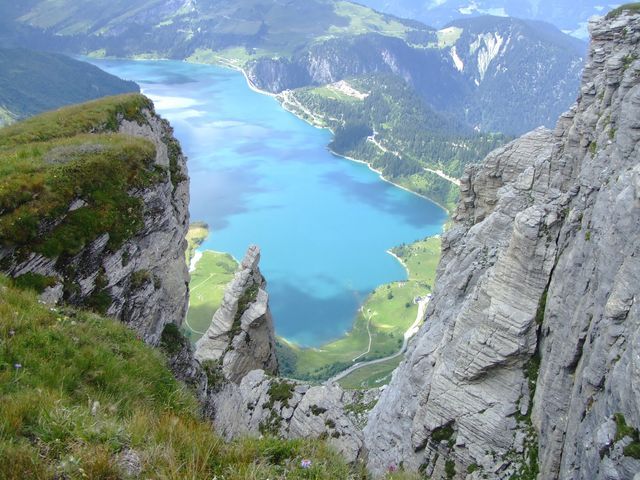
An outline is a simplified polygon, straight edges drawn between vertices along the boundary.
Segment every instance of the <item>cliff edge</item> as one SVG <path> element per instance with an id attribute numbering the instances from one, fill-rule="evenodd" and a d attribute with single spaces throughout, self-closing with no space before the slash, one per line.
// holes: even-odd
<path id="1" fill-rule="evenodd" d="M 0 270 L 12 277 L 17 284 L 40 291 L 42 301 L 52 304 L 62 302 L 108 314 L 126 323 L 150 344 L 157 344 L 165 324 L 182 324 L 188 301 L 188 273 L 184 257 L 189 195 L 186 161 L 168 123 L 156 115 L 151 101 L 138 93 L 107 98 L 46 113 L 0 130 L 0 155 L 3 167 L 0 177 Z"/>
<path id="2" fill-rule="evenodd" d="M 364 435 L 369 467 L 378 474 L 401 462 L 407 470 L 421 471 L 432 478 L 606 478 L 627 479 L 640 470 L 640 355 L 640 317 L 636 300 L 640 289 L 640 14 L 622 8 L 590 26 L 592 41 L 577 103 L 561 117 L 554 131 L 539 129 L 490 154 L 482 165 L 470 167 L 461 182 L 462 197 L 451 229 L 443 237 L 443 254 L 425 324 L 369 418 Z"/>

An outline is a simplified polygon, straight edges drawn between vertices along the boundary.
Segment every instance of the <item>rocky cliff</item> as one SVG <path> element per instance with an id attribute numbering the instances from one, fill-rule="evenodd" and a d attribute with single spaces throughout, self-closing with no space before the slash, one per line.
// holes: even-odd
<path id="1" fill-rule="evenodd" d="M 222 304 L 216 312 L 206 333 L 197 343 L 194 363 L 187 348 L 177 349 L 171 360 L 180 378 L 194 385 L 199 392 L 204 392 L 205 413 L 211 418 L 219 433 L 229 439 L 253 435 L 270 434 L 285 438 L 326 438 L 348 461 L 355 461 L 363 444 L 361 429 L 367 413 L 377 398 L 378 391 L 365 393 L 345 392 L 338 385 L 310 386 L 297 381 L 277 377 L 278 372 L 273 321 L 270 312 L 265 280 L 259 269 L 260 251 L 257 246 L 250 246 L 233 279 L 226 288 Z M 205 373 L 206 378 L 202 378 L 201 371 Z"/>
<path id="2" fill-rule="evenodd" d="M 260 251 L 257 246 L 250 246 L 233 279 L 226 288 L 222 303 L 213 316 L 210 327 L 197 343 L 194 357 L 201 363 L 212 362 L 219 366 L 225 378 L 236 383 L 252 370 L 261 369 L 271 374 L 278 374 L 278 364 L 275 352 L 275 336 L 266 287 L 266 282 L 259 269 Z"/>
<path id="3" fill-rule="evenodd" d="M 166 323 L 182 323 L 188 300 L 188 274 L 184 256 L 186 231 L 188 227 L 188 180 L 185 159 L 168 123 L 156 115 L 151 102 L 140 94 L 110 98 L 46 114 L 5 129 L 0 136 L 0 154 L 9 157 L 17 152 L 23 164 L 13 172 L 3 171 L 0 216 L 0 268 L 19 283 L 42 291 L 41 300 L 51 303 L 64 302 L 74 305 L 85 306 L 118 318 L 135 329 L 146 342 L 156 344 Z M 21 176 L 20 168 L 29 168 L 33 173 L 27 182 Z"/>
<path id="4" fill-rule="evenodd" d="M 370 469 L 379 473 L 402 461 L 406 469 L 423 471 L 432 478 L 511 478 L 632 478 L 640 469 L 640 407 L 638 392 L 640 385 L 640 318 L 636 301 L 639 292 L 640 218 L 640 14 L 622 13 L 591 25 L 592 41 L 578 101 L 559 121 L 554 132 L 539 129 L 490 154 L 482 165 L 469 168 L 461 182 L 462 197 L 453 225 L 443 239 L 443 254 L 426 322 L 370 417 L 364 433 Z"/>

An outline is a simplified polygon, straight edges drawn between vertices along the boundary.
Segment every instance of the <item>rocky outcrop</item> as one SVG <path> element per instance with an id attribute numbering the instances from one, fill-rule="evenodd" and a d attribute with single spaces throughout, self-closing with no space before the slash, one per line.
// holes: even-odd
<path id="1" fill-rule="evenodd" d="M 273 323 L 269 307 L 265 280 L 259 269 L 260 251 L 258 247 L 250 246 L 233 279 L 226 288 L 222 304 L 213 317 L 211 325 L 203 337 L 197 342 L 195 354 L 196 362 L 190 361 L 188 346 L 174 347 L 181 343 L 167 338 L 165 350 L 173 350 L 169 358 L 181 379 L 193 385 L 199 393 L 204 391 L 205 412 L 212 420 L 218 432 L 228 439 L 251 435 L 270 434 L 285 438 L 325 438 L 350 461 L 355 461 L 363 444 L 361 429 L 366 419 L 366 412 L 374 405 L 378 391 L 365 393 L 347 392 L 337 385 L 309 386 L 297 381 L 277 377 L 278 370 Z M 202 380 L 201 371 L 207 377 Z"/>
<path id="2" fill-rule="evenodd" d="M 379 392 L 375 390 L 367 392 L 346 391 L 336 384 L 316 386 L 309 386 L 293 380 L 271 377 L 261 370 L 253 370 L 238 383 L 229 382 L 218 391 L 209 395 L 210 414 L 218 432 L 229 439 L 249 435 L 273 434 L 283 438 L 326 438 L 328 442 L 350 462 L 355 461 L 363 444 L 362 427 L 366 419 L 366 415 L 375 403 Z"/>
<path id="3" fill-rule="evenodd" d="M 35 273 L 53 280 L 53 284 L 42 293 L 42 300 L 51 303 L 64 302 L 75 305 L 88 305 L 93 299 L 100 298 L 100 310 L 125 322 L 150 344 L 157 344 L 165 325 L 172 323 L 180 326 L 184 318 L 188 302 L 188 270 L 185 262 L 186 234 L 189 218 L 188 208 L 189 190 L 186 161 L 168 123 L 155 114 L 151 107 L 139 112 L 138 121 L 128 121 L 122 115 L 118 117 L 117 132 L 143 138 L 152 142 L 156 148 L 155 170 L 163 173 L 159 181 L 151 183 L 148 187 L 130 191 L 129 195 L 141 200 L 143 224 L 137 233 L 127 240 L 115 251 L 108 246 L 110 235 L 104 232 L 71 257 L 47 257 L 37 253 L 18 254 L 9 248 L 0 249 L 2 270 L 14 277 Z M 68 206 L 70 212 L 87 205 L 82 199 L 76 199 Z M 64 158 L 65 151 L 56 153 Z"/>
<path id="4" fill-rule="evenodd" d="M 275 334 L 266 289 L 266 282 L 259 269 L 260 251 L 257 246 L 250 246 L 233 279 L 226 288 L 222 304 L 214 314 L 210 327 L 197 343 L 195 357 L 200 363 L 213 362 L 220 366 L 222 373 L 226 379 L 237 383 L 249 372 L 256 369 L 262 369 L 271 374 L 277 374 L 278 366 L 275 350 Z"/>
<path id="5" fill-rule="evenodd" d="M 593 40 L 578 102 L 559 122 L 554 132 L 539 129 L 489 155 L 483 165 L 470 168 L 461 182 L 462 198 L 452 227 L 443 238 L 443 253 L 426 322 L 369 418 L 364 433 L 369 467 L 377 474 L 402 461 L 406 469 L 423 471 L 432 478 L 536 478 L 553 479 L 608 478 L 627 479 L 640 469 L 640 407 L 638 392 L 640 385 L 640 318 L 635 299 L 639 294 L 640 215 L 640 15 L 623 14 L 591 25 Z"/>

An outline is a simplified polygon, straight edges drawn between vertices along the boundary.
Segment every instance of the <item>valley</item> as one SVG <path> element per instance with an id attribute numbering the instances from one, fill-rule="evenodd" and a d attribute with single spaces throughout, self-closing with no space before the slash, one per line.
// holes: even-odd
<path id="1" fill-rule="evenodd" d="M 640 3 L 622 6 L 589 23 L 590 47 L 543 22 L 478 15 L 507 13 L 507 5 L 490 0 L 426 2 L 435 20 L 455 10 L 465 18 L 437 20 L 437 29 L 341 0 L 30 0 L 0 4 L 0 46 L 10 48 L 0 72 L 0 94 L 0 145 L 0 478 L 11 480 L 133 479 L 450 480 L 637 479 L 640 468 L 640 313 L 637 300 L 640 275 Z M 522 1 L 529 18 L 567 19 L 582 28 L 585 13 L 608 6 Z M 56 108 L 114 88 L 134 92 Z M 36 49 L 81 54 L 103 70 Z M 387 0 L 385 7 L 405 6 L 404 0 Z"/>
<path id="2" fill-rule="evenodd" d="M 399 244 L 440 233 L 447 216 L 444 211 L 429 201 L 384 182 L 363 165 L 342 159 L 325 150 L 331 133 L 313 128 L 282 109 L 275 99 L 250 91 L 241 73 L 217 67 L 178 62 L 93 60 L 105 70 L 139 82 L 144 92 L 154 100 L 158 110 L 171 121 L 190 160 L 192 218 L 204 220 L 206 224 L 195 224 L 188 235 L 189 247 L 186 257 L 201 254 L 192 273 L 191 302 L 185 330 L 194 342 L 205 331 L 226 285 L 235 270 L 235 262 L 221 251 L 242 259 L 243 251 L 252 242 L 260 245 L 264 253 L 263 270 L 268 281 L 277 334 L 290 341 L 297 358 L 287 370 L 292 376 L 320 381 L 329 377 L 346 363 L 366 351 L 369 338 L 360 310 L 361 305 L 380 311 L 371 324 L 373 342 L 368 358 L 379 358 L 399 350 L 404 332 L 415 321 L 417 309 L 412 300 L 424 293 L 425 284 L 432 285 L 439 249 L 435 247 L 422 251 L 432 271 L 408 279 L 404 267 L 386 251 Z M 348 336 L 333 342 L 349 331 Z M 316 354 L 319 348 L 327 353 Z"/>

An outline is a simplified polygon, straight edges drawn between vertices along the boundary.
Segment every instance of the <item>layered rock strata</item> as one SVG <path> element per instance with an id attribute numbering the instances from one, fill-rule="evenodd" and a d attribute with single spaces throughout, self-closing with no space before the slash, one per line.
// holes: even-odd
<path id="1" fill-rule="evenodd" d="M 190 362 L 188 348 L 176 349 L 170 360 L 181 378 L 194 386 L 200 392 L 204 392 L 205 412 L 212 420 L 218 432 L 229 439 L 241 436 L 271 434 L 286 438 L 325 438 L 350 461 L 355 461 L 363 442 L 361 430 L 366 418 L 366 412 L 374 405 L 378 392 L 359 393 L 343 391 L 338 385 L 311 386 L 292 380 L 277 377 L 278 369 L 273 322 L 269 307 L 265 280 L 259 269 L 260 251 L 258 247 L 250 246 L 233 279 L 226 288 L 222 304 L 216 312 L 206 333 L 197 343 L 195 353 L 196 362 Z"/>
<path id="2" fill-rule="evenodd" d="M 145 188 L 128 192 L 132 196 L 141 199 L 144 224 L 140 230 L 114 252 L 108 247 L 109 233 L 105 232 L 88 244 L 78 253 L 69 258 L 50 258 L 33 252 L 26 256 L 17 255 L 9 248 L 0 249 L 0 258 L 3 262 L 2 270 L 14 277 L 35 273 L 55 280 L 55 284 L 47 288 L 42 295 L 42 301 L 53 303 L 64 301 L 71 304 L 82 305 L 93 295 L 98 293 L 109 298 L 103 312 L 125 322 L 150 344 L 157 344 L 164 326 L 170 323 L 180 325 L 184 319 L 188 302 L 188 271 L 185 261 L 186 236 L 189 220 L 189 186 L 186 162 L 170 125 L 151 109 L 145 108 L 140 113 L 140 121 L 129 121 L 119 115 L 117 132 L 143 138 L 152 142 L 156 148 L 155 168 L 165 173 L 160 180 Z M 82 199 L 76 199 L 69 205 L 68 213 L 86 205 Z"/>
<path id="3" fill-rule="evenodd" d="M 432 478 L 632 478 L 640 469 L 640 395 L 640 319 L 636 302 L 640 285 L 640 98 L 640 14 L 624 13 L 591 25 L 592 41 L 578 101 L 559 121 L 555 131 L 537 130 L 490 154 L 482 165 L 469 168 L 461 182 L 462 198 L 453 225 L 443 239 L 443 253 L 426 322 L 372 413 L 364 432 L 369 467 L 378 474 L 401 461 L 406 469 L 422 471 Z"/>
<path id="4" fill-rule="evenodd" d="M 260 251 L 257 246 L 250 246 L 234 278 L 226 287 L 222 303 L 214 315 L 209 328 L 197 343 L 194 357 L 201 363 L 212 362 L 220 366 L 225 379 L 238 383 L 250 370 L 261 369 L 271 374 L 277 374 L 278 366 L 275 350 L 275 334 L 266 289 L 266 282 L 259 269 Z"/>

